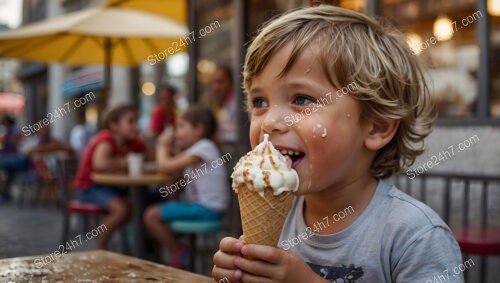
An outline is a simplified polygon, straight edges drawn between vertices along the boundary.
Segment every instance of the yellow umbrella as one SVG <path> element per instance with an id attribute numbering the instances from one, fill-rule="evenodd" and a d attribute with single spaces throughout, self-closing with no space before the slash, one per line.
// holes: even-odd
<path id="1" fill-rule="evenodd" d="M 122 7 L 145 11 L 147 12 L 159 14 L 182 23 L 187 23 L 187 19 L 186 0 L 120 0 L 108 0 L 105 5 L 109 7 L 113 6 L 118 7 Z"/>
<path id="2" fill-rule="evenodd" d="M 28 25 L 17 29 L 0 33 L 0 57 L 49 62 L 58 62 L 75 65 L 92 64 L 105 64 L 104 81 L 104 94 L 101 101 L 101 106 L 106 104 L 110 78 L 110 68 L 111 64 L 134 66 L 138 65 L 150 56 L 161 54 L 160 59 L 186 49 L 186 41 L 182 39 L 188 36 L 188 30 L 184 24 L 172 19 L 144 11 L 118 6 L 116 2 L 93 8 L 82 10 Z M 171 1 L 160 1 L 164 5 L 168 5 Z"/>

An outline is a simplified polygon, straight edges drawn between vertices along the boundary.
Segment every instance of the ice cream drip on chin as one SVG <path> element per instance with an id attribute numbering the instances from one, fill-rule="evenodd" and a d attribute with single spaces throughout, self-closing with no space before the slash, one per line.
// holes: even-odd
<path id="1" fill-rule="evenodd" d="M 291 168 L 292 160 L 288 157 L 283 156 L 273 145 L 269 140 L 269 135 L 264 133 L 264 140 L 251 151 L 241 158 L 234 168 L 234 171 L 231 176 L 233 180 L 232 186 L 236 192 L 243 184 L 247 189 L 258 192 L 262 196 L 264 196 L 264 189 L 269 188 L 273 189 L 273 195 L 278 195 L 286 191 L 297 191 L 299 184 L 299 180 L 297 172 Z"/>

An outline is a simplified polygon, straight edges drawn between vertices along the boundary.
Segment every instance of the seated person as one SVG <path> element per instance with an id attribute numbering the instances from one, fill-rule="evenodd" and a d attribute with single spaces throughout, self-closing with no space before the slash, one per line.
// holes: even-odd
<path id="1" fill-rule="evenodd" d="M 139 134 L 138 123 L 138 114 L 133 105 L 123 105 L 110 109 L 105 115 L 103 121 L 104 129 L 97 133 L 91 140 L 84 151 L 81 156 L 79 169 L 76 176 L 74 186 L 81 191 L 80 196 L 80 200 L 98 205 L 108 210 L 109 212 L 103 220 L 103 224 L 108 228 L 98 238 L 97 249 L 106 249 L 110 238 L 113 232 L 126 223 L 131 217 L 131 206 L 126 197 L 127 192 L 126 188 L 97 185 L 91 179 L 91 174 L 95 172 L 106 172 L 127 171 L 127 161 L 126 154 L 129 152 L 144 152 L 146 149 L 144 144 L 137 138 Z"/>
<path id="2" fill-rule="evenodd" d="M 32 162 L 35 156 L 45 154 L 57 152 L 63 152 L 67 154 L 73 154 L 74 152 L 70 146 L 58 140 L 51 137 L 50 132 L 50 126 L 42 126 L 38 131 L 22 139 L 21 140 L 16 154 L 10 154 L 0 159 L 0 170 L 5 170 L 7 173 L 7 179 L 3 194 L 3 199 L 7 201 L 10 200 L 10 188 L 14 179 L 15 175 L 21 172 L 27 172 L 30 168 L 30 164 L 34 163 L 39 166 L 38 162 Z M 46 180 L 43 175 L 42 173 L 42 179 Z"/>
<path id="3" fill-rule="evenodd" d="M 229 189 L 226 180 L 226 171 L 224 166 L 213 166 L 213 161 L 220 159 L 220 152 L 212 139 L 216 132 L 216 120 L 209 108 L 193 107 L 182 113 L 176 121 L 175 138 L 182 152 L 178 154 L 172 154 L 174 145 L 173 134 L 166 130 L 159 138 L 157 146 L 157 162 L 158 170 L 171 175 L 184 169 L 187 180 L 185 190 L 188 200 L 184 202 L 174 201 L 148 207 L 144 215 L 144 223 L 150 233 L 169 253 L 171 258 L 169 265 L 179 268 L 183 267 L 187 260 L 187 247 L 177 242 L 167 224 L 177 220 L 215 220 L 221 218 L 223 211 L 227 208 L 229 197 Z M 167 197 L 168 189 L 163 196 Z"/>

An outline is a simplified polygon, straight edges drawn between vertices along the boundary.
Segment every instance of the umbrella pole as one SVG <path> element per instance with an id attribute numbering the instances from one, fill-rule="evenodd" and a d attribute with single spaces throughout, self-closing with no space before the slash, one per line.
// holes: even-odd
<path id="1" fill-rule="evenodd" d="M 100 110 L 100 114 L 107 106 L 109 97 L 111 80 L 111 50 L 112 46 L 110 38 L 105 38 L 104 41 L 104 57 L 105 55 L 104 62 L 104 71 L 103 78 L 104 82 L 103 91 L 101 98 L 99 107 L 101 111 Z"/>

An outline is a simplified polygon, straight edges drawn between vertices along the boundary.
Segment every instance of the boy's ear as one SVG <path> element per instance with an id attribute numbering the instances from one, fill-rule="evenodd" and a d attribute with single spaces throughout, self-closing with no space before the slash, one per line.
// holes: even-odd
<path id="1" fill-rule="evenodd" d="M 400 124 L 400 120 L 384 120 L 382 121 L 376 121 L 370 122 L 369 131 L 366 137 L 365 136 L 364 144 L 367 149 L 371 151 L 376 151 L 382 148 L 390 142 L 394 136 Z"/>

